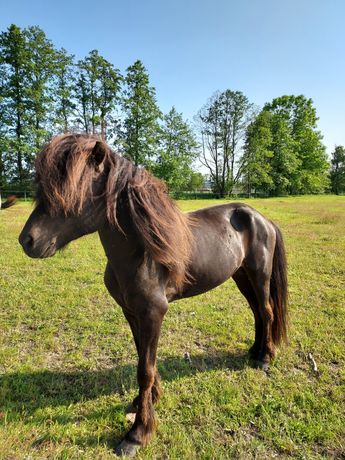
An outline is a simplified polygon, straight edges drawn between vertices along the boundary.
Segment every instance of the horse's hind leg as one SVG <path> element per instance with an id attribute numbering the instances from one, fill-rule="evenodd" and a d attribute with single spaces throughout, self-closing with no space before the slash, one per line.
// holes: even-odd
<path id="1" fill-rule="evenodd" d="M 256 359 L 257 366 L 267 371 L 271 359 L 275 357 L 275 347 L 272 336 L 272 327 L 274 319 L 273 309 L 270 302 L 270 280 L 272 267 L 270 262 L 268 259 L 260 269 L 253 270 L 247 267 L 246 268 L 246 272 L 250 280 L 257 299 L 258 310 L 262 323 L 262 336 L 260 350 Z"/>
<path id="2" fill-rule="evenodd" d="M 248 276 L 243 268 L 239 268 L 233 276 L 235 282 L 240 291 L 246 299 L 253 313 L 255 321 L 255 340 L 253 345 L 249 350 L 250 356 L 254 359 L 258 359 L 262 344 L 263 324 L 259 309 L 258 301 L 254 290 Z"/>

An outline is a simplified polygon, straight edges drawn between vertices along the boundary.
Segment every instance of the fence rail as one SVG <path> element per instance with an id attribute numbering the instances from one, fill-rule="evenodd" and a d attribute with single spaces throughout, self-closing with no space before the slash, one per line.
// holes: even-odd
<path id="1" fill-rule="evenodd" d="M 168 194 L 173 198 L 178 200 L 199 199 L 217 199 L 221 198 L 218 194 L 211 191 L 195 190 L 197 191 L 172 191 Z M 16 189 L 10 189 L 2 188 L 0 191 L 0 198 L 3 200 L 12 195 L 14 195 L 18 198 L 26 200 L 31 200 L 35 197 L 36 191 L 33 189 L 24 189 L 20 190 Z M 222 198 L 230 198 L 234 199 L 239 198 L 248 198 L 248 192 L 244 192 L 243 190 L 234 190 L 232 194 Z M 261 198 L 265 198 L 269 196 L 268 192 L 262 191 L 254 191 L 256 192 L 251 192 L 250 197 Z"/>

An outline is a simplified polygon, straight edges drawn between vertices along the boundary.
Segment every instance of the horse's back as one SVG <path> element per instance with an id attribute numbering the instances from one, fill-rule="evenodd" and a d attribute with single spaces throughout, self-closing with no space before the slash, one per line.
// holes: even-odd
<path id="1" fill-rule="evenodd" d="M 260 241 L 264 243 L 275 233 L 274 226 L 270 220 L 263 216 L 260 212 L 248 205 L 240 202 L 233 202 L 200 209 L 189 214 L 198 222 L 203 221 L 209 223 L 210 226 L 216 229 L 216 233 L 221 233 L 223 231 L 229 232 L 228 226 L 230 226 L 230 234 L 242 235 L 242 239 Z"/>

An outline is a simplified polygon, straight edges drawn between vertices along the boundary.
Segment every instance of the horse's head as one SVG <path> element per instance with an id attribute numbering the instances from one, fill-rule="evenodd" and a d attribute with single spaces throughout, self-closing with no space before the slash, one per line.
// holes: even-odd
<path id="1" fill-rule="evenodd" d="M 69 242 L 82 236 L 96 231 L 107 221 L 104 196 L 106 159 L 109 154 L 106 144 L 92 137 L 80 135 L 66 135 L 55 138 L 45 147 L 38 157 L 36 163 L 36 178 L 38 189 L 36 206 L 25 225 L 19 237 L 19 241 L 28 256 L 36 258 L 45 258 L 54 255 L 57 250 L 63 247 Z"/>

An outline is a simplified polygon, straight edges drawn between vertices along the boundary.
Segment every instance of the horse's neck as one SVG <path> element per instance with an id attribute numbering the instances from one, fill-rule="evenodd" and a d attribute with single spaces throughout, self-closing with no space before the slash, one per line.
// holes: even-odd
<path id="1" fill-rule="evenodd" d="M 139 237 L 130 229 L 132 228 L 128 225 L 126 226 L 124 225 L 118 228 L 108 222 L 107 224 L 101 227 L 98 231 L 102 245 L 109 260 L 114 259 L 119 260 L 126 260 L 130 254 L 134 252 L 136 248 L 141 246 Z"/>

